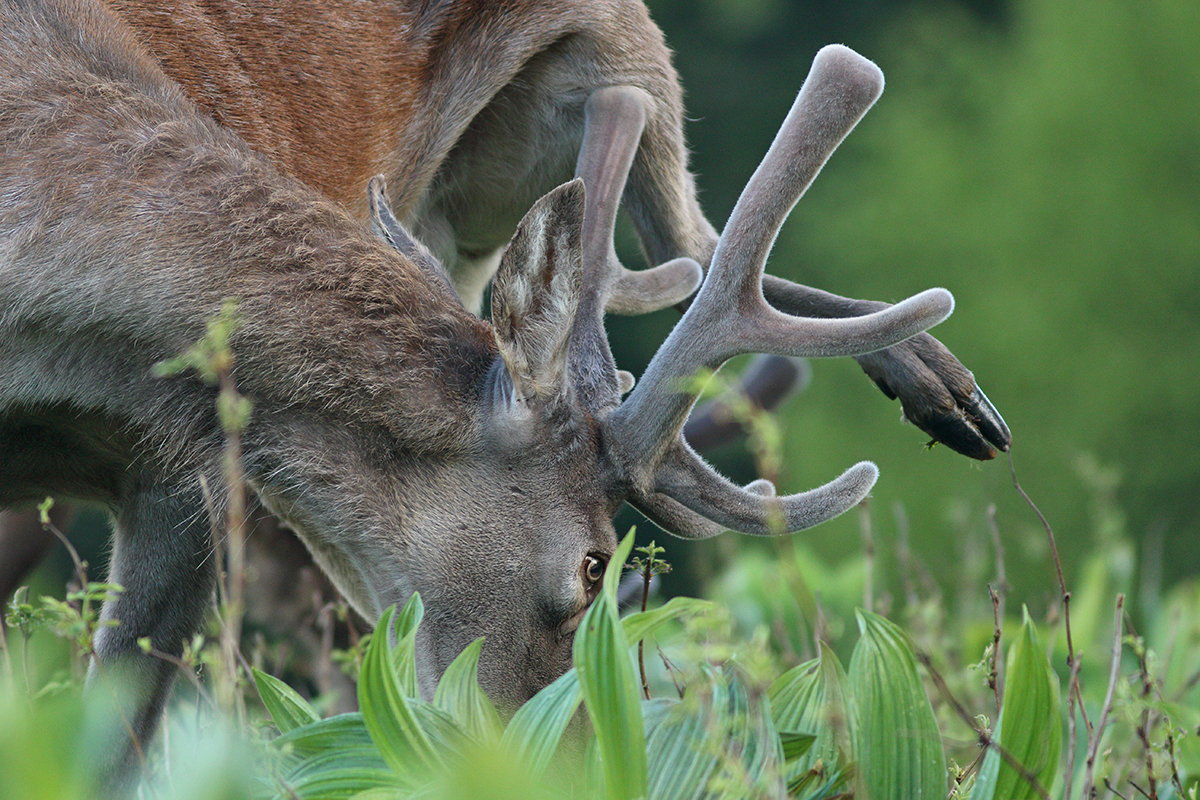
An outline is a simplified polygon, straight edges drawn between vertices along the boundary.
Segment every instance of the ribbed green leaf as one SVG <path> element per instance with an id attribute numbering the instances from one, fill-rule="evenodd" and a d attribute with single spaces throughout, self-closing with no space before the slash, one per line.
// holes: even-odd
<path id="1" fill-rule="evenodd" d="M 647 740 L 651 736 L 655 728 L 663 722 L 669 713 L 679 702 L 678 698 L 670 697 L 660 697 L 642 701 L 642 714 Z"/>
<path id="2" fill-rule="evenodd" d="M 1008 655 L 1004 694 L 1001 709 L 1001 719 L 1019 720 L 1019 724 L 1010 724 L 999 737 L 1000 743 L 1048 792 L 1058 771 L 1063 735 L 1059 680 L 1048 659 L 1026 609 L 1022 628 Z M 994 797 L 1006 800 L 1022 800 L 1039 796 L 1036 790 L 1008 761 L 1001 760 L 997 774 Z M 999 754 L 992 749 L 985 758 L 999 758 Z"/>
<path id="3" fill-rule="evenodd" d="M 502 725 L 495 707 L 481 688 L 478 681 L 478 663 L 484 638 L 479 638 L 464 649 L 447 668 L 438 685 L 434 699 L 434 705 L 451 716 L 462 729 L 481 743 L 493 743 L 499 738 Z"/>
<path id="4" fill-rule="evenodd" d="M 816 734 L 788 731 L 779 731 L 784 762 L 795 762 L 808 753 L 816 742 L 817 738 Z"/>
<path id="5" fill-rule="evenodd" d="M 386 762 L 400 778 L 408 781 L 423 777 L 440 761 L 396 675 L 389 638 L 395 616 L 395 607 L 384 611 L 365 653 L 358 686 L 358 699 L 363 720 L 368 733 Z M 405 609 L 420 605 L 415 593 Z"/>
<path id="6" fill-rule="evenodd" d="M 615 592 L 624 563 L 634 545 L 632 532 L 618 547 L 607 567 L 601 594 L 588 610 L 576 633 L 573 656 L 589 715 L 592 721 L 604 774 L 606 796 L 612 800 L 631 800 L 645 795 L 647 784 L 646 742 L 637 686 L 629 653 L 629 644 L 618 616 Z"/>
<path id="7" fill-rule="evenodd" d="M 402 800 L 420 800 L 423 794 L 410 794 L 406 792 L 399 791 L 395 788 L 382 787 L 365 790 L 352 796 L 351 800 Z"/>
<path id="8" fill-rule="evenodd" d="M 844 800 L 849 797 L 853 797 L 853 785 L 856 775 L 854 766 L 827 767 L 819 764 L 813 768 L 789 781 L 787 785 L 787 797 L 799 800 Z"/>
<path id="9" fill-rule="evenodd" d="M 349 769 L 361 769 L 371 771 L 381 771 L 391 777 L 391 772 L 373 747 L 370 751 L 329 751 L 307 758 L 285 773 L 289 782 L 310 779 L 320 774 L 338 772 Z"/>
<path id="10" fill-rule="evenodd" d="M 594 798 L 604 797 L 608 796 L 606 781 L 606 773 L 603 762 L 598 741 L 595 737 L 591 737 L 588 742 L 584 758 L 584 768 L 585 784 L 589 789 L 589 795 Z"/>
<path id="11" fill-rule="evenodd" d="M 705 679 L 691 683 L 685 700 L 672 704 L 660 723 L 653 728 L 648 736 L 649 778 L 647 797 L 668 800 L 708 797 L 780 796 L 784 790 L 781 772 L 783 757 L 779 736 L 770 718 L 769 704 L 761 694 L 748 688 L 733 664 L 719 671 L 705 669 Z"/>
<path id="12" fill-rule="evenodd" d="M 469 735 L 448 713 L 424 701 L 409 699 L 409 703 L 419 724 L 443 763 L 450 763 L 453 757 L 460 757 L 465 754 L 479 749 L 478 741 Z"/>
<path id="13" fill-rule="evenodd" d="M 817 737 L 807 752 L 796 758 L 789 757 L 784 776 L 790 783 L 799 782 L 812 770 L 817 769 L 820 773 L 817 778 L 843 765 L 852 764 L 854 759 L 853 742 L 858 728 L 854 704 L 849 702 L 847 677 L 836 655 L 822 641 L 819 656 L 786 672 L 775 681 L 770 690 L 771 708 L 776 727 L 782 731 L 813 732 Z"/>
<path id="14" fill-rule="evenodd" d="M 358 796 L 365 791 L 387 789 L 390 796 L 396 797 L 398 788 L 394 775 L 387 769 L 341 768 L 324 771 L 310 775 L 285 779 L 286 789 L 276 796 L 286 798 L 300 798 L 304 800 L 347 800 Z"/>
<path id="15" fill-rule="evenodd" d="M 704 715 L 697 709 L 686 706 L 674 700 L 663 717 L 647 735 L 648 773 L 647 799 L 685 800 L 703 796 L 716 763 L 715 752 L 706 751 L 705 746 L 708 739 Z"/>
<path id="16" fill-rule="evenodd" d="M 632 613 L 621 620 L 628 643 L 634 644 L 660 628 L 669 621 L 688 615 L 697 615 L 714 608 L 713 602 L 687 597 L 675 597 L 661 607 L 643 612 Z"/>
<path id="17" fill-rule="evenodd" d="M 301 758 L 310 758 L 329 751 L 334 752 L 363 749 L 378 755 L 377 749 L 367 733 L 361 713 L 353 712 L 318 721 L 293 730 L 275 739 L 272 744 L 281 751 L 293 754 Z"/>
<path id="18" fill-rule="evenodd" d="M 307 724 L 318 721 L 320 717 L 312 707 L 294 690 L 284 682 L 254 667 L 252 673 L 260 696 L 277 729 L 283 734 Z"/>
<path id="19" fill-rule="evenodd" d="M 859 724 L 855 748 L 860 778 L 871 800 L 944 800 L 947 794 L 947 776 L 944 752 L 935 718 L 918 673 L 916 661 L 906 637 L 896 625 L 875 614 L 859 610 L 856 615 L 862 635 L 853 652 L 849 670 L 849 685 L 857 705 Z"/>
<path id="20" fill-rule="evenodd" d="M 423 615 L 423 602 L 418 593 L 414 593 L 397 615 L 394 624 L 395 647 L 391 651 L 391 659 L 399 685 L 405 697 L 413 698 L 420 697 L 416 674 L 415 641 L 416 633 Z"/>
<path id="21" fill-rule="evenodd" d="M 782 778 L 783 754 L 779 736 L 770 717 L 769 703 L 763 694 L 748 687 L 735 665 L 727 664 L 722 670 L 704 669 L 705 680 L 691 682 L 685 701 L 674 704 L 648 737 L 649 777 L 647 797 L 660 799 L 771 797 L 781 796 L 785 790 Z"/>
<path id="22" fill-rule="evenodd" d="M 538 777 L 545 771 L 564 733 L 582 698 L 577 670 L 571 669 L 549 686 L 540 691 L 519 709 L 507 726 L 501 739 L 501 746 L 509 748 L 516 758 L 526 763 L 533 776 Z"/>

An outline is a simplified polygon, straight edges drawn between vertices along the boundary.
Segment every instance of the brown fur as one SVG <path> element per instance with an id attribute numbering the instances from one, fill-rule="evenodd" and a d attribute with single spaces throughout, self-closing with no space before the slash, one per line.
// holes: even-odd
<path id="1" fill-rule="evenodd" d="M 718 237 L 699 207 L 684 148 L 681 94 L 668 49 L 640 0 L 337 0 L 304 2 L 215 0 L 109 0 L 167 72 L 197 104 L 269 156 L 277 166 L 365 217 L 366 183 L 376 172 L 387 175 L 393 209 L 444 264 L 467 307 L 477 311 L 498 253 L 533 200 L 571 177 L 581 136 L 583 101 L 598 88 L 621 85 L 643 90 L 647 102 L 645 126 L 623 199 L 651 265 L 684 256 L 707 266 Z M 974 458 L 986 459 L 1008 446 L 1010 433 L 967 369 L 934 338 L 924 335 L 858 360 L 889 398 L 900 398 L 907 418 L 935 438 Z M 794 316 L 854 317 L 883 308 L 883 304 L 851 300 L 768 276 L 763 289 L 770 304 Z"/>

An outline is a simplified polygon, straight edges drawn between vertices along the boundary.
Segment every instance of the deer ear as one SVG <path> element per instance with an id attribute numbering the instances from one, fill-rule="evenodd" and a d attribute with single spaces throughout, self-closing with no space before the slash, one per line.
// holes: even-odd
<path id="1" fill-rule="evenodd" d="M 377 175 L 368 182 L 368 197 L 371 227 L 374 233 L 382 238 L 397 251 L 408 258 L 424 272 L 453 292 L 452 283 L 440 262 L 426 247 L 411 234 L 395 216 L 386 197 L 386 185 L 383 175 Z"/>
<path id="2" fill-rule="evenodd" d="M 538 200 L 522 220 L 501 259 L 492 289 L 491 314 L 496 340 L 517 401 L 546 400 L 568 391 L 569 384 L 567 364 L 571 332 L 582 289 L 581 237 L 584 208 L 584 188 L 581 180 L 576 179 L 557 188 Z"/>

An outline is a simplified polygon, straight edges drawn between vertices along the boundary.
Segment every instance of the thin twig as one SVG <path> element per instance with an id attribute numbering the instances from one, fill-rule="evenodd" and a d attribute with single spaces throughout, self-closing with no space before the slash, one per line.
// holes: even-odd
<path id="1" fill-rule="evenodd" d="M 245 724 L 246 719 L 244 699 L 238 688 L 238 661 L 241 657 L 240 648 L 246 581 L 245 540 L 246 507 L 245 480 L 242 463 L 242 452 L 239 429 L 231 426 L 225 431 L 224 474 L 227 496 L 226 519 L 228 602 L 225 624 L 222 628 L 222 649 L 225 656 L 226 679 L 230 684 L 225 700 L 236 713 L 239 723 Z M 240 398 L 226 363 L 218 372 L 221 397 L 234 404 Z"/>
<path id="2" fill-rule="evenodd" d="M 1110 782 L 1108 778 L 1104 778 L 1104 784 L 1107 790 L 1121 798 L 1121 800 L 1128 800 L 1128 798 L 1117 790 Z"/>
<path id="3" fill-rule="evenodd" d="M 1146 790 L 1139 786 L 1132 779 L 1128 782 L 1140 793 L 1149 800 L 1153 800 L 1150 795 Z"/>
<path id="4" fill-rule="evenodd" d="M 997 518 L 997 506 L 993 503 L 988 505 L 987 516 L 992 538 L 996 570 L 996 582 L 993 597 L 994 614 L 997 619 L 994 637 L 994 656 L 995 688 L 997 695 L 997 713 L 999 713 L 1000 697 L 1003 693 L 1005 662 L 1002 656 L 1001 623 L 1005 619 L 1007 592 L 1011 587 L 1007 579 L 1005 554 Z"/>
<path id="5" fill-rule="evenodd" d="M 677 674 L 682 674 L 682 671 L 675 665 L 670 660 L 660 646 L 656 645 L 657 652 L 667 672 L 673 683 L 680 698 L 684 696 L 684 688 L 676 677 Z"/>
<path id="6" fill-rule="evenodd" d="M 49 499 L 47 499 L 44 510 L 40 509 L 42 528 L 52 533 L 66 548 L 74 564 L 76 576 L 79 580 L 81 589 L 86 590 L 88 582 L 86 568 L 86 563 L 82 561 L 77 551 L 62 531 L 50 521 L 49 512 Z"/>
<path id="7" fill-rule="evenodd" d="M 913 576 L 914 570 L 913 558 L 909 544 L 909 528 L 908 521 L 903 504 L 898 501 L 893 504 L 893 515 L 897 530 L 897 557 L 900 565 L 907 606 L 915 609 L 919 602 L 919 597 L 916 590 L 916 583 Z"/>
<path id="8" fill-rule="evenodd" d="M 1178 759 L 1175 752 L 1175 740 L 1173 732 L 1168 724 L 1167 739 L 1167 748 L 1171 772 L 1171 781 L 1180 797 L 1182 798 L 1186 796 L 1178 769 Z"/>
<path id="9" fill-rule="evenodd" d="M 644 614 L 647 609 L 648 598 L 650 591 L 650 584 L 652 576 L 653 553 L 649 553 L 646 559 L 643 575 L 643 587 L 641 605 L 641 610 Z M 644 697 L 648 700 L 651 698 L 645 666 L 644 655 L 644 637 L 638 641 L 638 662 Z"/>
<path id="10" fill-rule="evenodd" d="M 1140 646 L 1135 649 L 1137 657 L 1142 684 L 1141 697 L 1144 705 L 1136 731 L 1143 748 L 1148 786 L 1148 793 L 1140 788 L 1131 780 L 1131 784 L 1151 800 L 1158 800 L 1157 784 L 1154 773 L 1152 745 L 1149 740 L 1149 733 L 1152 722 L 1151 718 L 1150 699 L 1153 692 L 1152 682 L 1146 660 L 1146 650 L 1144 646 Z"/>
<path id="11" fill-rule="evenodd" d="M 1067 648 L 1067 663 L 1069 670 L 1069 690 L 1068 741 L 1067 764 L 1063 797 L 1070 797 L 1073 779 L 1077 737 L 1076 733 L 1077 715 L 1083 720 L 1086 732 L 1091 736 L 1091 727 L 1084 706 L 1079 678 L 1081 665 L 1074 649 L 1070 617 L 1070 604 L 1071 594 L 1067 589 L 1055 538 L 1049 522 L 1022 487 L 1017 477 L 1011 448 L 1007 454 L 1014 488 L 1042 523 L 1048 538 L 1062 599 L 1064 624 Z"/>
<path id="12" fill-rule="evenodd" d="M 1001 713 L 1002 699 L 1002 693 L 1000 671 L 1002 632 L 1002 601 L 995 589 L 989 584 L 989 593 L 992 601 L 994 616 L 994 627 L 990 668 L 988 676 L 988 686 L 992 690 L 995 700 L 997 719 Z"/>
<path id="13" fill-rule="evenodd" d="M 1029 770 L 1014 756 L 998 742 L 992 738 L 990 733 L 984 727 L 977 725 L 976 720 L 957 699 L 950 690 L 944 679 L 933 665 L 932 660 L 928 654 L 918 651 L 916 657 L 925 667 L 945 699 L 965 723 L 977 733 L 981 745 L 995 750 L 998 754 L 1035 792 L 1043 800 L 1051 800 L 1048 792 L 1041 784 L 1036 775 Z"/>
<path id="14" fill-rule="evenodd" d="M 1093 781 L 1095 763 L 1111 709 L 1121 661 L 1123 634 L 1123 618 L 1124 594 L 1118 594 L 1114 622 L 1114 631 L 1109 681 L 1104 702 L 1098 724 L 1090 736 L 1084 783 L 1084 790 L 1089 798 L 1094 798 L 1096 794 L 1096 787 Z"/>

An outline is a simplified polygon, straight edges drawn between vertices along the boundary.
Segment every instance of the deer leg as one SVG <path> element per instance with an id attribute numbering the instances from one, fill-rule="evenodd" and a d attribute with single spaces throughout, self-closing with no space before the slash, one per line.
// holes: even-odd
<path id="1" fill-rule="evenodd" d="M 44 558 L 56 541 L 54 535 L 42 525 L 39 512 L 35 510 L 0 511 L 0 587 L 0 603 L 6 602 L 24 579 Z M 50 511 L 50 521 L 59 531 L 65 531 L 70 525 L 76 514 L 75 508 L 68 504 L 55 504 Z M 0 615 L 0 629 L 3 629 L 3 615 Z"/>
<path id="2" fill-rule="evenodd" d="M 98 682 L 115 687 L 121 694 L 121 719 L 112 721 L 121 741 L 105 771 L 108 783 L 118 787 L 134 781 L 145 750 L 153 736 L 176 671 L 176 665 L 160 656 L 143 652 L 137 641 L 147 636 L 154 650 L 173 657 L 181 655 L 183 642 L 197 631 L 206 612 L 214 582 L 215 570 L 210 524 L 198 481 L 191 480 L 173 485 L 154 483 L 139 487 L 125 496 L 115 519 L 115 542 L 109 579 L 125 590 L 104 605 L 101 620 L 117 622 L 98 631 L 95 644 L 95 659 L 88 674 L 89 685 Z"/>
<path id="3" fill-rule="evenodd" d="M 937 441 L 964 455 L 981 460 L 993 459 L 997 450 L 1007 451 L 1011 443 L 1011 435 L 1003 419 L 978 386 L 972 373 L 935 337 L 922 333 L 896 346 L 856 357 L 861 367 L 889 399 L 900 399 L 905 418 Z M 887 303 L 849 299 L 766 275 L 763 280 L 764 298 L 775 308 L 791 315 L 824 318 L 842 318 L 860 316 L 888 308 Z"/>

